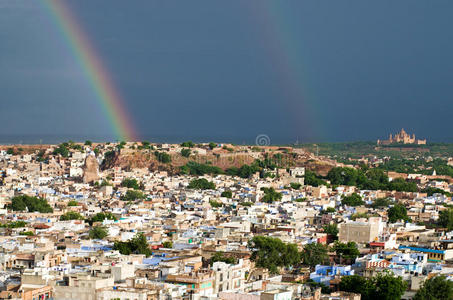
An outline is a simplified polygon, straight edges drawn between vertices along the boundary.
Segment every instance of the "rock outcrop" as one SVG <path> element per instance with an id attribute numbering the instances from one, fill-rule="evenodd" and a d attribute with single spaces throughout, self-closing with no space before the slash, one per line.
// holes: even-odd
<path id="1" fill-rule="evenodd" d="M 95 156 L 93 155 L 88 155 L 86 158 L 85 162 L 83 180 L 84 183 L 90 183 L 99 179 L 99 168 L 98 163 Z"/>

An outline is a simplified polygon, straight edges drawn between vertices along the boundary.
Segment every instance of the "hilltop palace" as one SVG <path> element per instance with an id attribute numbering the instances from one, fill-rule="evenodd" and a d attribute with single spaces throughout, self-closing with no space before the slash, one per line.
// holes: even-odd
<path id="1" fill-rule="evenodd" d="M 405 131 L 404 129 L 401 129 L 401 131 L 393 136 L 390 134 L 388 140 L 377 140 L 377 144 L 380 145 L 386 145 L 398 143 L 406 144 L 425 145 L 426 145 L 426 139 L 420 140 L 421 139 L 416 139 L 415 134 L 412 134 L 412 136 Z"/>

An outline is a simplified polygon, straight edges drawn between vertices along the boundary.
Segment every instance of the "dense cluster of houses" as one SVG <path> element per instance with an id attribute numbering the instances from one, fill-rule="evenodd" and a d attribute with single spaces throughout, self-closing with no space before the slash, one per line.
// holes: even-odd
<path id="1" fill-rule="evenodd" d="M 98 145 L 96 154 L 90 145 L 71 151 L 67 158 L 53 153 L 55 146 L 45 150 L 45 159 L 37 159 L 42 152 L 8 154 L 6 150 L 0 150 L 0 299 L 131 299 L 226 299 L 231 300 L 266 299 L 360 299 L 360 294 L 339 291 L 338 284 L 342 277 L 358 274 L 368 278 L 385 269 L 403 278 L 409 285 L 405 297 L 409 299 L 427 279 L 440 273 L 453 278 L 453 234 L 437 228 L 427 228 L 424 224 L 437 221 L 441 210 L 453 202 L 451 198 L 438 194 L 429 197 L 425 194 L 385 191 L 368 191 L 349 186 L 311 186 L 303 184 L 304 168 L 295 166 L 279 170 L 277 176 L 241 178 L 223 174 L 199 176 L 215 184 L 215 189 L 200 190 L 188 188 L 195 175 L 171 175 L 166 171 L 151 171 L 147 168 L 122 168 L 117 166 L 102 170 L 98 168 L 111 144 Z M 278 275 L 256 266 L 248 241 L 255 236 L 262 235 L 278 238 L 286 243 L 295 243 L 300 250 L 312 243 L 330 244 L 336 237 L 325 231 L 326 225 L 338 224 L 338 241 L 356 243 L 361 254 L 351 261 L 342 259 L 333 251 L 329 251 L 330 263 L 317 265 L 313 268 L 281 268 Z M 400 221 L 390 224 L 386 207 L 373 208 L 369 205 L 350 207 L 342 204 L 342 198 L 357 192 L 368 205 L 378 198 L 389 198 L 404 204 L 408 209 L 409 222 Z M 12 198 L 21 195 L 44 198 L 52 208 L 54 212 L 14 211 L 11 205 Z M 114 243 L 131 241 L 139 232 L 144 234 L 150 255 L 138 253 L 121 254 Z M 126 202 L 123 197 L 131 188 L 123 185 L 124 179 L 134 179 L 141 184 L 140 191 L 146 197 Z M 264 189 L 271 187 L 282 194 L 280 201 L 263 203 Z M 104 228 L 107 236 L 93 239 L 90 232 L 96 226 Z M 230 261 L 211 260 L 218 253 L 234 259 Z M 101 212 L 112 217 L 88 222 Z M 78 213 L 82 218 L 64 219 L 68 212 Z M 175 155 L 174 147 L 160 147 L 159 150 Z M 307 280 L 331 288 L 327 293 Z M 231 197 L 221 196 L 224 191 L 231 191 Z M 290 187 L 293 181 L 302 185 L 298 188 Z M 89 172 L 91 180 L 84 180 Z"/>

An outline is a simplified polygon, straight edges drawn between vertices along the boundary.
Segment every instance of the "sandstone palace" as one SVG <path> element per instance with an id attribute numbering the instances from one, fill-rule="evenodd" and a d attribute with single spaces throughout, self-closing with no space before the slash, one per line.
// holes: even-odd
<path id="1" fill-rule="evenodd" d="M 393 136 L 390 134 L 388 140 L 377 140 L 377 144 L 380 145 L 388 145 L 398 143 L 407 144 L 426 145 L 426 139 L 422 140 L 418 139 L 416 139 L 415 134 L 410 135 L 403 129 L 401 129 L 401 131 Z"/>

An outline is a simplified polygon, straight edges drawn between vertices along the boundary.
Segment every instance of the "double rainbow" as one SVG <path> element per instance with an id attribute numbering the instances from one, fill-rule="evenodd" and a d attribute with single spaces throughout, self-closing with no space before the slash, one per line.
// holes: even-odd
<path id="1" fill-rule="evenodd" d="M 137 140 L 137 134 L 130 116 L 125 106 L 125 103 L 110 77 L 99 56 L 96 52 L 89 39 L 69 7 L 61 0 L 42 0 L 45 6 L 52 16 L 57 26 L 61 32 L 72 51 L 74 56 L 78 61 L 91 85 L 101 105 L 117 139 L 123 141 L 132 141 Z"/>

